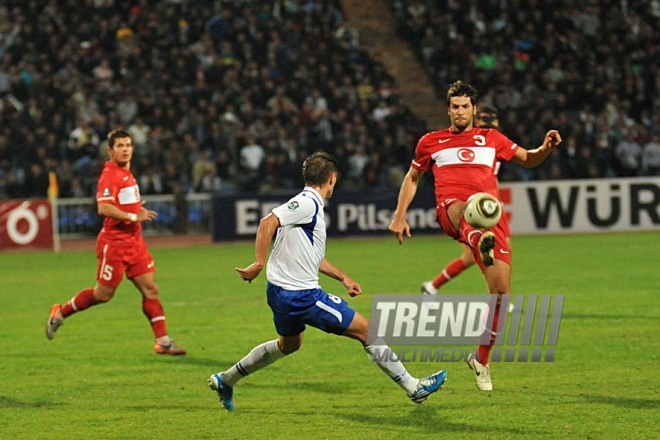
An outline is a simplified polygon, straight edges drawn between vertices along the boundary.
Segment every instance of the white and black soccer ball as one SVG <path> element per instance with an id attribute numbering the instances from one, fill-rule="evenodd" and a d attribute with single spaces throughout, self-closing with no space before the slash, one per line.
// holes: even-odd
<path id="1" fill-rule="evenodd" d="M 464 217 L 468 224 L 476 228 L 485 229 L 489 229 L 495 226 L 500 220 L 502 213 L 502 208 L 500 203 L 496 197 L 488 193 L 481 192 L 473 194 L 469 197 L 466 203 Z"/>

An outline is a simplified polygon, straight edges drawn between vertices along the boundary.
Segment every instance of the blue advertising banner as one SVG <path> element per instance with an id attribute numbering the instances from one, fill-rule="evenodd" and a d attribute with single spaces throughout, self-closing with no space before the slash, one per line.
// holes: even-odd
<path id="1" fill-rule="evenodd" d="M 387 233 L 397 201 L 398 191 L 388 190 L 386 191 L 366 191 L 358 193 L 335 193 L 325 206 L 327 228 L 329 236 L 340 236 L 382 234 Z M 261 218 L 268 214 L 273 208 L 288 201 L 296 192 L 282 194 L 226 196 L 213 196 L 213 225 L 212 236 L 214 242 L 254 238 Z M 414 233 L 440 232 L 436 220 L 435 201 L 432 188 L 426 187 L 419 190 L 407 214 L 408 221 Z"/>
<path id="2" fill-rule="evenodd" d="M 500 185 L 499 198 L 513 234 L 601 233 L 611 231 L 625 231 L 660 230 L 660 176 L 631 178 L 567 180 L 507 183 Z M 397 202 L 398 190 L 385 190 L 354 193 L 336 193 L 326 205 L 326 217 L 329 235 L 338 236 L 386 234 Z M 221 241 L 254 238 L 260 218 L 266 215 L 274 207 L 286 202 L 295 192 L 285 194 L 266 195 L 216 196 L 213 200 L 213 241 Z M 413 234 L 438 232 L 433 189 L 428 185 L 420 187 L 406 216 Z"/>

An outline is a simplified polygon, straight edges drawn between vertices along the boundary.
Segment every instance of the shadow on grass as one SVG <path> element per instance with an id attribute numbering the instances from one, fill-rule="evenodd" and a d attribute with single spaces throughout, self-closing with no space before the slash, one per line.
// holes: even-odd
<path id="1" fill-rule="evenodd" d="M 278 379 L 277 381 L 267 381 L 259 382 L 257 386 L 264 389 L 273 388 L 280 389 L 285 388 L 293 392 L 298 391 L 307 391 L 314 392 L 337 395 L 345 391 L 345 385 L 338 382 L 334 382 L 312 381 L 308 382 L 293 380 L 290 381 Z"/>
<path id="2" fill-rule="evenodd" d="M 423 433 L 436 434 L 451 432 L 461 433 L 474 432 L 484 437 L 489 437 L 489 433 L 497 434 L 501 436 L 508 434 L 515 436 L 534 436 L 538 438 L 548 437 L 551 432 L 531 429 L 527 426 L 516 427 L 510 426 L 502 427 L 476 423 L 452 421 L 441 415 L 442 407 L 430 407 L 416 406 L 407 414 L 398 414 L 386 413 L 382 415 L 336 411 L 332 414 L 336 417 L 348 419 L 360 424 L 368 425 L 380 429 L 391 427 L 392 431 L 405 427 L 412 428 Z"/>
<path id="3" fill-rule="evenodd" d="M 629 409 L 656 409 L 660 407 L 660 399 L 656 398 L 654 399 L 621 397 L 611 396 L 583 395 L 580 397 L 589 403 L 598 404 L 608 404 Z"/>
<path id="4" fill-rule="evenodd" d="M 191 365 L 203 366 L 211 368 L 214 371 L 222 371 L 227 369 L 233 365 L 236 361 L 230 361 L 219 359 L 214 359 L 201 357 L 189 354 L 182 356 L 161 355 L 157 357 L 158 361 L 170 364 Z"/>
<path id="5" fill-rule="evenodd" d="M 56 403 L 48 401 L 28 402 L 17 399 L 12 397 L 0 395 L 0 408 L 39 408 L 46 407 L 59 406 L 64 405 L 61 403 Z"/>

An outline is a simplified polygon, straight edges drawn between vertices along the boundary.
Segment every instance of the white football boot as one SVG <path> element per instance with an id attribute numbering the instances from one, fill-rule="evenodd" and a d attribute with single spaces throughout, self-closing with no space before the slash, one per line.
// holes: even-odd
<path id="1" fill-rule="evenodd" d="M 475 372 L 476 376 L 476 386 L 479 390 L 484 391 L 492 391 L 493 388 L 490 376 L 490 369 L 489 364 L 485 366 L 478 362 L 476 358 L 476 352 L 473 352 L 468 356 L 467 363 L 470 368 Z"/>

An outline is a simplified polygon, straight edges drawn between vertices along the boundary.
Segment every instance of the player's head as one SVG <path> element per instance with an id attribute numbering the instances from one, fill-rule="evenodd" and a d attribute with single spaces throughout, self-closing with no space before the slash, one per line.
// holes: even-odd
<path id="1" fill-rule="evenodd" d="M 132 139 L 132 136 L 126 131 L 122 129 L 116 129 L 110 132 L 109 132 L 107 137 L 108 139 L 108 147 L 110 148 L 114 148 L 115 144 L 119 138 L 127 138 Z"/>
<path id="2" fill-rule="evenodd" d="M 133 153 L 132 136 L 126 131 L 122 129 L 117 129 L 108 133 L 108 143 L 107 150 L 110 160 L 119 166 L 123 167 L 130 163 Z"/>
<path id="3" fill-rule="evenodd" d="M 462 131 L 467 130 L 472 128 L 476 109 L 475 103 L 477 96 L 477 92 L 474 87 L 459 80 L 453 83 L 450 87 L 447 93 L 447 99 L 448 113 L 452 126 L 454 130 Z"/>
<path id="4" fill-rule="evenodd" d="M 482 106 L 480 105 L 477 110 L 475 120 L 475 126 L 479 128 L 487 128 L 498 129 L 500 124 L 497 109 L 491 106 L 485 105 Z"/>
<path id="5" fill-rule="evenodd" d="M 327 152 L 321 151 L 317 151 L 306 158 L 302 168 L 303 180 L 305 185 L 317 188 L 323 188 L 327 183 L 329 191 L 326 196 L 326 199 L 330 197 L 336 183 L 338 171 L 338 163 L 336 158 Z"/>

